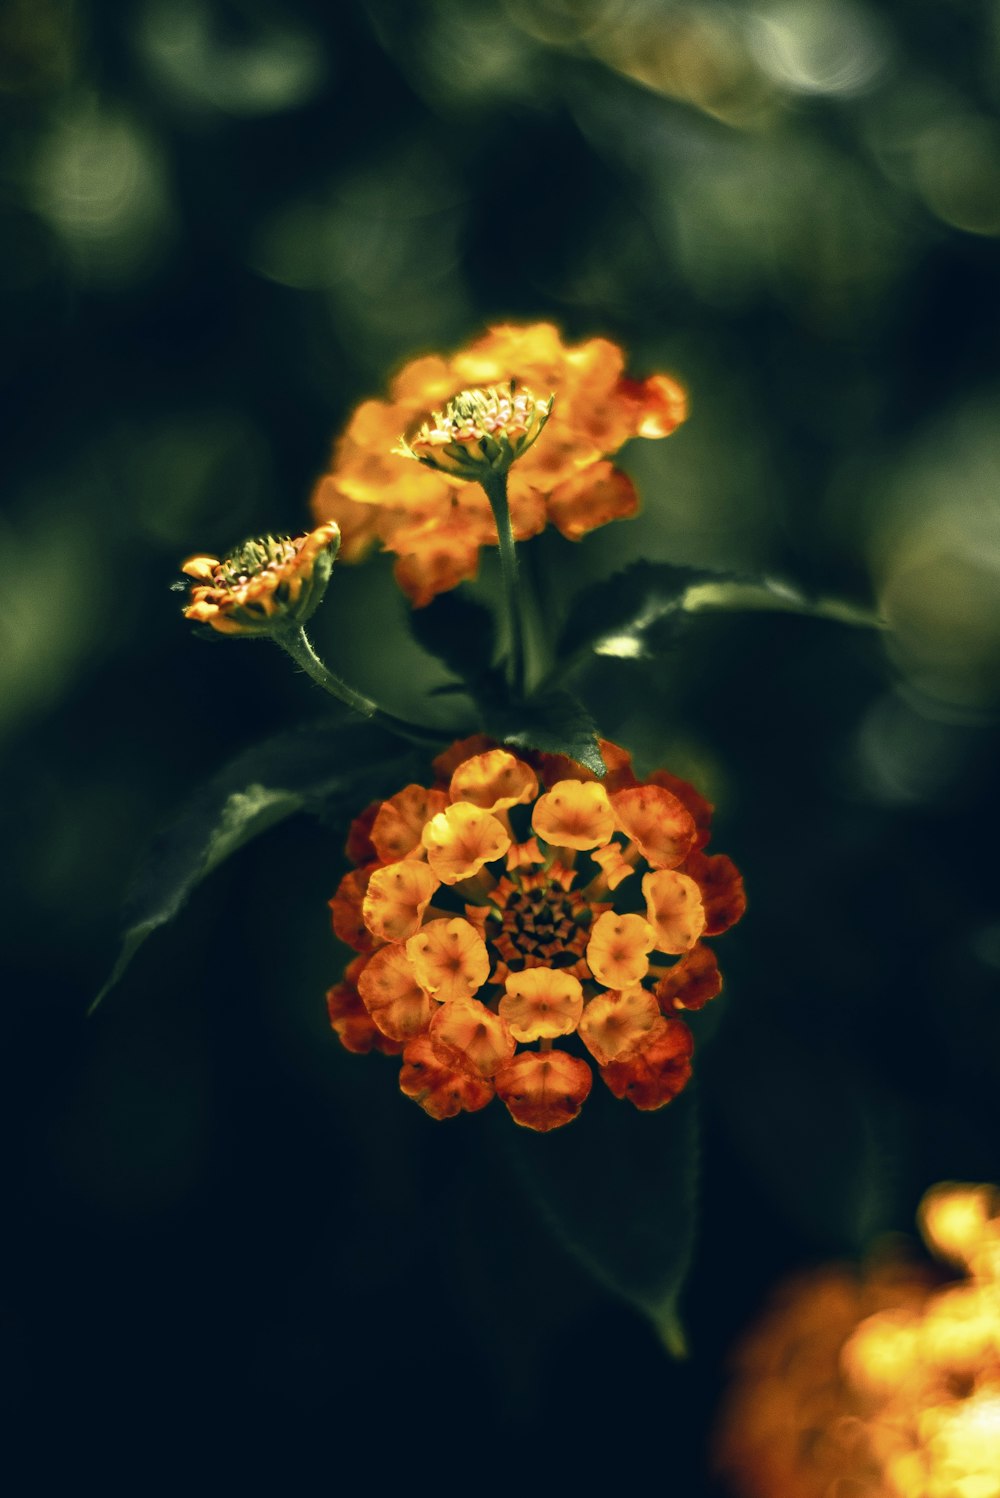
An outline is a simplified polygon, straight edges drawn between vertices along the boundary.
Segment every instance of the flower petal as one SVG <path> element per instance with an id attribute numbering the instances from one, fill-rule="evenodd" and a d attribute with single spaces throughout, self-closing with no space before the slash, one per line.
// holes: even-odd
<path id="1" fill-rule="evenodd" d="M 410 1042 L 404 1050 L 399 1085 L 402 1092 L 421 1106 L 431 1117 L 440 1120 L 456 1116 L 461 1111 L 477 1111 L 487 1105 L 495 1095 L 492 1082 L 464 1067 L 456 1053 L 453 1058 L 444 1058 L 434 1046 L 429 1035 L 424 1034 Z"/>
<path id="2" fill-rule="evenodd" d="M 506 991 L 499 1004 L 499 1012 L 517 1041 L 524 1042 L 570 1034 L 576 1029 L 583 1009 L 583 991 L 579 980 L 566 971 L 538 966 L 508 976 L 505 983 Z"/>
<path id="3" fill-rule="evenodd" d="M 649 968 L 648 954 L 654 946 L 654 934 L 651 925 L 637 914 L 620 915 L 613 911 L 606 911 L 594 923 L 586 950 L 586 959 L 592 973 L 598 982 L 609 988 L 626 989 L 642 980 Z"/>
<path id="4" fill-rule="evenodd" d="M 515 1041 L 505 1021 L 477 1000 L 458 1000 L 445 1003 L 435 1014 L 431 1021 L 429 1035 L 440 1055 L 459 1052 L 465 1064 L 483 1077 L 490 1077 L 514 1055 Z"/>
<path id="5" fill-rule="evenodd" d="M 418 982 L 406 953 L 399 945 L 391 944 L 380 949 L 370 958 L 359 977 L 357 986 L 365 1007 L 372 1019 L 383 1034 L 397 1041 L 406 1042 L 427 1030 L 433 1007 L 430 999 Z"/>
<path id="6" fill-rule="evenodd" d="M 673 868 L 682 863 L 694 845 L 696 833 L 694 821 L 690 813 L 677 796 L 663 787 L 652 785 L 640 785 L 613 793 L 610 799 L 617 825 L 636 844 L 647 861 L 655 868 Z"/>
<path id="7" fill-rule="evenodd" d="M 686 871 L 699 885 L 707 919 L 705 934 L 709 936 L 720 934 L 738 921 L 746 910 L 746 898 L 742 876 L 731 859 L 724 854 L 708 855 L 693 851 L 684 865 Z"/>
<path id="8" fill-rule="evenodd" d="M 601 1066 L 626 1058 L 646 1043 L 661 1019 L 660 1008 L 653 994 L 639 985 L 624 990 L 600 993 L 587 1004 L 579 1025 L 579 1035 L 588 1049 Z"/>
<path id="9" fill-rule="evenodd" d="M 440 1003 L 471 998 L 489 977 L 490 960 L 484 940 L 468 920 L 457 918 L 431 920 L 406 941 L 406 955 L 417 981 L 425 992 Z"/>
<path id="10" fill-rule="evenodd" d="M 411 784 L 382 803 L 371 830 L 371 839 L 379 858 L 387 863 L 413 856 L 422 857 L 424 852 L 420 837 L 426 823 L 447 805 L 447 796 L 442 792 Z"/>
<path id="11" fill-rule="evenodd" d="M 450 783 L 450 795 L 452 802 L 467 802 L 489 813 L 534 800 L 538 792 L 538 780 L 531 767 L 506 750 L 496 748 L 468 759 L 456 768 Z"/>
<path id="12" fill-rule="evenodd" d="M 371 873 L 363 905 L 363 917 L 368 930 L 383 941 L 404 941 L 419 929 L 427 906 L 439 884 L 439 880 L 428 866 L 420 861 L 408 859 L 374 869 Z"/>
<path id="13" fill-rule="evenodd" d="M 614 817 L 607 793 L 598 781 L 560 780 L 538 799 L 532 814 L 532 827 L 536 834 L 554 846 L 588 850 L 607 843 L 614 830 Z"/>
<path id="14" fill-rule="evenodd" d="M 656 985 L 656 996 L 665 1014 L 677 1010 L 699 1010 L 722 990 L 722 979 L 715 953 L 708 947 L 699 943 L 680 959 Z"/>
<path id="15" fill-rule="evenodd" d="M 452 885 L 479 872 L 486 864 L 502 857 L 508 850 L 511 839 L 505 828 L 493 815 L 467 803 L 458 803 L 435 815 L 423 829 L 422 840 L 427 852 L 429 866 L 441 882 Z"/>
<path id="16" fill-rule="evenodd" d="M 592 1073 L 586 1062 L 561 1050 L 522 1051 L 497 1073 L 495 1080 L 497 1094 L 507 1107 L 516 1123 L 539 1132 L 546 1132 L 570 1122 L 577 1116 L 591 1089 Z"/>
<path id="17" fill-rule="evenodd" d="M 689 951 L 705 930 L 706 916 L 698 884 L 687 875 L 668 869 L 660 869 L 642 876 L 642 889 L 646 902 L 648 920 L 655 934 L 654 948 L 664 953 L 676 955 Z"/>
<path id="18" fill-rule="evenodd" d="M 623 1060 L 611 1062 L 601 1068 L 601 1076 L 615 1097 L 626 1098 L 642 1111 L 655 1110 L 670 1102 L 685 1086 L 691 1075 L 691 1057 L 694 1047 L 693 1036 L 682 1020 L 664 1019 L 650 1031 L 650 1039 L 643 1046 Z"/>

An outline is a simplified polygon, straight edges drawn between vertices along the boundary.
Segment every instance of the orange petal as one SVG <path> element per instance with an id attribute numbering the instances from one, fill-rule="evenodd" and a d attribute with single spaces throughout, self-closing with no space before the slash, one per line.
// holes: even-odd
<path id="1" fill-rule="evenodd" d="M 601 1077 L 616 1097 L 627 1098 L 640 1110 L 650 1111 L 666 1105 L 683 1089 L 691 1075 L 691 1057 L 694 1047 L 693 1036 L 682 1020 L 664 1019 L 651 1030 L 648 1042 L 626 1059 L 609 1063 L 601 1068 Z"/>
<path id="2" fill-rule="evenodd" d="M 531 767 L 506 750 L 496 748 L 468 759 L 457 767 L 451 779 L 450 794 L 452 802 L 467 802 L 487 812 L 503 809 L 534 800 L 538 791 L 537 777 Z"/>
<path id="3" fill-rule="evenodd" d="M 490 1077 L 514 1055 L 515 1042 L 505 1021 L 477 1000 L 467 999 L 444 1003 L 431 1020 L 429 1035 L 440 1055 L 458 1051 L 466 1065 L 483 1077 Z"/>
<path id="4" fill-rule="evenodd" d="M 345 974 L 345 980 L 329 989 L 326 996 L 329 1017 L 331 1025 L 345 1049 L 356 1054 L 366 1054 L 374 1050 L 390 1055 L 399 1053 L 402 1049 L 401 1045 L 387 1036 L 374 1024 L 354 984 L 348 981 Z"/>
<path id="5" fill-rule="evenodd" d="M 363 905 L 364 921 L 370 931 L 384 941 L 404 941 L 419 929 L 426 908 L 440 883 L 431 869 L 421 861 L 408 859 L 374 869 L 371 874 Z"/>
<path id="6" fill-rule="evenodd" d="M 938 1184 L 926 1192 L 920 1203 L 917 1220 L 921 1234 L 930 1249 L 939 1256 L 955 1264 L 970 1265 L 986 1237 L 991 1220 L 1000 1215 L 1000 1194 L 995 1186 L 984 1184 L 967 1184 L 948 1181 Z"/>
<path id="7" fill-rule="evenodd" d="M 633 866 L 623 855 L 621 845 L 612 840 L 603 848 L 594 849 L 590 855 L 601 868 L 609 890 L 615 890 L 621 882 L 635 871 Z"/>
<path id="8" fill-rule="evenodd" d="M 687 417 L 687 395 L 682 387 L 666 375 L 656 374 L 643 381 L 624 379 L 619 384 L 619 393 L 634 406 L 633 429 L 635 435 L 646 438 L 661 438 L 671 434 Z"/>
<path id="9" fill-rule="evenodd" d="M 405 1047 L 399 1081 L 401 1091 L 415 1101 L 433 1118 L 441 1120 L 455 1116 L 461 1111 L 476 1111 L 486 1106 L 494 1095 L 493 1083 L 465 1068 L 457 1055 L 443 1060 L 428 1035 L 421 1035 Z"/>
<path id="10" fill-rule="evenodd" d="M 655 993 L 663 1011 L 668 1014 L 675 1009 L 697 1010 L 721 991 L 722 979 L 714 951 L 702 944 L 698 944 L 682 957 L 656 985 Z"/>
<path id="11" fill-rule="evenodd" d="M 577 1116 L 591 1089 L 592 1073 L 586 1062 L 563 1051 L 554 1049 L 546 1052 L 522 1051 L 497 1073 L 495 1080 L 497 1094 L 506 1105 L 517 1124 L 540 1132 L 546 1132 L 570 1122 Z"/>
<path id="12" fill-rule="evenodd" d="M 536 865 L 545 864 L 545 857 L 541 852 L 536 838 L 532 837 L 524 842 L 513 844 L 508 851 L 506 862 L 506 866 L 509 871 L 525 868 L 529 869 Z"/>
<path id="13" fill-rule="evenodd" d="M 394 566 L 394 575 L 399 586 L 415 607 L 425 607 L 435 596 L 477 576 L 479 543 L 463 529 L 448 529 L 441 522 L 431 521 L 422 535 L 409 537 L 407 553 L 399 556 Z"/>
<path id="14" fill-rule="evenodd" d="M 695 848 L 701 848 L 709 839 L 712 818 L 715 808 L 692 784 L 663 769 L 659 769 L 647 777 L 647 783 L 661 786 L 674 794 L 689 811 L 695 823 L 696 831 Z"/>
<path id="15" fill-rule="evenodd" d="M 462 762 L 496 746 L 495 741 L 482 734 L 476 734 L 462 740 L 457 741 L 433 759 L 432 766 L 438 783 L 447 786 L 453 773 Z"/>
<path id="16" fill-rule="evenodd" d="M 382 1033 L 395 1040 L 404 1042 L 427 1030 L 432 1010 L 431 1000 L 418 983 L 405 951 L 394 944 L 379 949 L 367 963 L 358 980 L 358 990 L 369 1014 Z"/>
<path id="17" fill-rule="evenodd" d="M 617 1098 L 626 1098 L 643 1112 L 661 1108 L 681 1091 L 692 1073 L 692 1054 L 695 1049 L 695 1038 L 682 1020 L 661 1020 L 650 1032 L 650 1040 L 623 1061 L 613 1061 L 600 1069 L 600 1075 Z"/>
<path id="18" fill-rule="evenodd" d="M 640 986 L 599 994 L 587 1004 L 579 1025 L 579 1035 L 600 1066 L 624 1058 L 644 1044 L 662 1017 L 655 996 Z"/>
<path id="19" fill-rule="evenodd" d="M 425 992 L 441 1003 L 462 999 L 470 999 L 488 979 L 490 960 L 484 940 L 471 923 L 461 918 L 457 918 L 432 920 L 406 941 L 406 954 L 416 979 Z"/>
<path id="20" fill-rule="evenodd" d="M 720 934 L 738 921 L 746 910 L 746 898 L 742 876 L 730 858 L 724 854 L 708 855 L 694 851 L 685 862 L 685 870 L 699 885 L 707 919 L 705 934 L 709 936 Z"/>
<path id="21" fill-rule="evenodd" d="M 457 803 L 436 814 L 423 829 L 422 840 L 427 852 L 429 865 L 442 883 L 452 885 L 479 872 L 486 864 L 502 857 L 510 846 L 511 838 L 500 822 L 489 813 L 467 803 Z"/>
<path id="22" fill-rule="evenodd" d="M 610 797 L 612 792 L 634 786 L 638 783 L 632 768 L 632 756 L 628 751 L 612 742 L 598 737 L 598 745 L 606 767 L 606 774 L 602 782 Z"/>
<path id="23" fill-rule="evenodd" d="M 378 512 L 373 506 L 357 502 L 344 493 L 332 475 L 326 475 L 317 482 L 310 500 L 311 511 L 318 521 L 337 520 L 341 530 L 340 560 L 351 564 L 361 561 L 378 539 Z"/>
<path id="24" fill-rule="evenodd" d="M 570 1034 L 576 1029 L 583 1009 L 583 991 L 580 981 L 565 971 L 538 966 L 508 976 L 505 983 L 506 991 L 499 1004 L 499 1015 L 506 1021 L 515 1040 L 524 1042 Z"/>
<path id="25" fill-rule="evenodd" d="M 613 520 L 629 518 L 637 513 L 639 505 L 638 496 L 631 479 L 607 461 L 594 463 L 558 485 L 549 496 L 548 511 L 550 520 L 569 540 L 577 540 L 594 529 Z"/>
<path id="26" fill-rule="evenodd" d="M 421 841 L 421 834 L 426 823 L 447 805 L 447 797 L 443 792 L 412 784 L 383 802 L 372 827 L 371 838 L 380 859 L 387 864 L 413 855 L 421 857 L 424 851 Z"/>
<path id="27" fill-rule="evenodd" d="M 649 969 L 648 954 L 654 946 L 654 933 L 649 923 L 637 914 L 620 915 L 608 910 L 594 923 L 586 950 L 586 960 L 595 979 L 608 988 L 625 989 L 641 981 Z"/>
<path id="28" fill-rule="evenodd" d="M 675 870 L 663 869 L 643 875 L 642 888 L 647 908 L 647 918 L 655 933 L 654 947 L 661 952 L 677 955 L 691 950 L 705 929 L 706 917 L 699 887 L 692 878 Z"/>
<path id="29" fill-rule="evenodd" d="M 375 800 L 362 813 L 351 822 L 345 846 L 345 854 L 355 865 L 366 865 L 380 861 L 379 856 L 371 840 L 371 829 L 382 802 Z"/>
<path id="30" fill-rule="evenodd" d="M 332 924 L 335 935 L 347 945 L 360 952 L 371 952 L 375 945 L 372 933 L 368 928 L 363 917 L 363 905 L 371 876 L 378 865 L 373 863 L 363 868 L 350 870 L 343 876 L 334 895 L 328 903 L 332 913 Z"/>
<path id="31" fill-rule="evenodd" d="M 560 780 L 536 802 L 532 815 L 532 826 L 535 833 L 554 846 L 588 850 L 607 843 L 614 829 L 614 817 L 607 793 L 598 781 Z"/>
<path id="32" fill-rule="evenodd" d="M 647 861 L 655 868 L 672 868 L 682 863 L 695 843 L 695 826 L 691 814 L 678 798 L 665 788 L 653 785 L 641 785 L 614 793 L 610 798 L 617 826 L 636 844 Z"/>

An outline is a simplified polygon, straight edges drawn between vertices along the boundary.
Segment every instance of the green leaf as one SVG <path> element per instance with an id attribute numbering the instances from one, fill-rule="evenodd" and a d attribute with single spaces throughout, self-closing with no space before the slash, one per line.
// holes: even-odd
<path id="1" fill-rule="evenodd" d="M 110 977 L 90 1007 L 91 1014 L 120 979 L 137 951 L 154 931 L 176 917 L 197 885 L 244 844 L 302 809 L 323 812 L 334 797 L 347 796 L 363 804 L 366 782 L 376 782 L 392 767 L 402 768 L 413 752 L 400 752 L 397 738 L 367 723 L 339 719 L 280 734 L 243 753 L 205 785 L 154 842 L 127 901 L 121 950 Z"/>
<path id="2" fill-rule="evenodd" d="M 437 596 L 427 607 L 409 610 L 410 629 L 415 639 L 424 650 L 433 655 L 462 680 L 473 683 L 489 671 L 495 647 L 495 622 L 490 609 L 461 592 L 453 591 Z"/>
<path id="3" fill-rule="evenodd" d="M 665 623 L 683 624 L 689 615 L 710 610 L 767 610 L 798 613 L 863 627 L 884 627 L 873 611 L 843 600 L 812 597 L 788 583 L 766 577 L 756 578 L 664 563 L 638 561 L 609 578 L 585 588 L 574 601 L 559 640 L 558 653 L 566 665 L 592 653 L 632 660 L 651 654 L 650 633 Z"/>
<path id="4" fill-rule="evenodd" d="M 615 1097 L 598 1081 L 579 1118 L 565 1128 L 543 1135 L 511 1126 L 509 1118 L 499 1118 L 495 1138 L 537 1208 L 560 1242 L 598 1281 L 648 1315 L 673 1355 L 683 1355 L 684 1341 L 677 1304 L 690 1264 L 695 1240 L 699 1144 L 697 1104 L 690 1088 L 661 1111 L 643 1113 Z"/>
<path id="5" fill-rule="evenodd" d="M 907 1209 L 899 1201 L 905 1151 L 899 1108 L 872 1085 L 849 1059 L 809 1049 L 789 1036 L 769 1033 L 764 1041 L 747 1021 L 727 1029 L 701 1068 L 703 1100 L 721 1116 L 735 1149 L 790 1222 L 829 1251 L 859 1252 L 879 1233 L 905 1222 Z"/>
<path id="6" fill-rule="evenodd" d="M 517 747 L 567 755 L 602 778 L 607 771 L 598 746 L 595 726 L 586 709 L 572 694 L 564 691 L 552 691 L 531 698 L 520 704 L 483 703 L 485 722 L 484 731 L 503 742 Z"/>

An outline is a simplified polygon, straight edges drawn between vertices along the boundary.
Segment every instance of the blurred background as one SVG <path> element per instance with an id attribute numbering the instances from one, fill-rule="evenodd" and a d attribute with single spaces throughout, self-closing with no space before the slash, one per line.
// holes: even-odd
<path id="1" fill-rule="evenodd" d="M 674 1492 L 716 1494 L 707 1448 L 730 1346 L 783 1274 L 909 1228 L 920 1192 L 935 1179 L 1000 1175 L 1000 925 L 994 875 L 1000 604 L 997 242 L 1000 226 L 1000 7 L 990 0 L 367 0 L 9 0 L 0 22 L 5 411 L 0 737 L 4 757 L 8 1210 L 0 1331 L 6 1399 L 42 1470 L 63 1460 L 146 1489 L 167 1473 L 209 1481 L 328 1485 L 350 1458 L 384 1481 L 510 1482 L 557 1474 L 568 1484 L 656 1469 Z M 599 662 L 578 685 L 604 732 L 699 782 L 718 805 L 715 843 L 745 870 L 752 909 L 721 948 L 728 989 L 698 1072 L 705 1131 L 699 1247 L 684 1309 L 692 1357 L 672 1363 L 641 1316 L 591 1282 L 486 1147 L 479 1118 L 435 1126 L 395 1092 L 390 1067 L 342 1053 L 327 1029 L 323 993 L 343 966 L 324 909 L 342 870 L 342 830 L 297 820 L 214 875 L 170 932 L 156 936 L 94 1020 L 83 1014 L 113 960 L 121 902 L 154 828 L 247 742 L 325 710 L 276 650 L 193 639 L 169 590 L 179 559 L 262 531 L 303 529 L 309 491 L 349 413 L 413 353 L 453 348 L 500 320 L 556 321 L 571 339 L 605 334 L 626 347 L 635 374 L 669 370 L 691 391 L 691 421 L 669 440 L 626 449 L 644 513 L 572 545 L 551 534 L 529 544 L 553 619 L 581 586 L 641 556 L 767 574 L 883 611 L 889 635 L 784 615 L 711 616 L 654 661 Z M 416 647 L 385 557 L 337 574 L 315 634 L 340 673 L 397 712 L 414 713 L 442 670 Z"/>

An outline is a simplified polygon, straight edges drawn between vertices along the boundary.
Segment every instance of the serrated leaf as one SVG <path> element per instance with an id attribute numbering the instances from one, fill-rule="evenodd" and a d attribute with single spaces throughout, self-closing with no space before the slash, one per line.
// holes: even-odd
<path id="1" fill-rule="evenodd" d="M 438 596 L 424 608 L 409 610 L 409 621 L 412 634 L 420 646 L 438 659 L 457 676 L 471 684 L 489 671 L 495 647 L 495 621 L 491 612 L 486 606 L 457 591 L 451 591 Z"/>
<path id="2" fill-rule="evenodd" d="M 606 769 L 598 744 L 595 726 L 588 712 L 572 694 L 562 691 L 553 691 L 529 699 L 515 706 L 494 706 L 487 718 L 485 731 L 507 744 L 526 749 L 534 749 L 549 753 L 566 755 L 582 764 L 600 777 L 604 776 Z"/>
<path id="3" fill-rule="evenodd" d="M 672 619 L 681 624 L 686 616 L 710 610 L 771 610 L 801 614 L 862 627 L 884 627 L 875 612 L 844 600 L 814 597 L 782 580 L 765 577 L 750 577 L 665 563 L 638 561 L 609 578 L 585 588 L 574 600 L 559 640 L 558 653 L 565 665 L 591 654 L 636 660 L 650 653 L 650 634 L 654 627 Z"/>
<path id="4" fill-rule="evenodd" d="M 336 793 L 356 795 L 362 801 L 365 782 L 404 764 L 412 753 L 401 753 L 396 738 L 367 723 L 339 719 L 278 735 L 241 754 L 196 794 L 172 824 L 155 839 L 127 902 L 121 951 L 108 980 L 90 1007 L 91 1014 L 123 975 L 135 953 L 155 930 L 175 918 L 201 880 L 249 841 L 296 812 L 306 809 L 322 811 Z"/>
<path id="5" fill-rule="evenodd" d="M 497 1118 L 498 1144 L 543 1217 L 559 1240 L 600 1282 L 649 1316 L 669 1350 L 679 1356 L 685 1348 L 677 1304 L 691 1261 L 695 1239 L 699 1141 L 697 1106 L 691 1088 L 658 1112 L 644 1113 L 615 1098 L 598 1081 L 578 1120 L 545 1136 L 511 1126 L 509 1118 Z"/>

